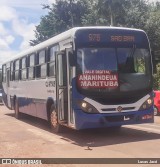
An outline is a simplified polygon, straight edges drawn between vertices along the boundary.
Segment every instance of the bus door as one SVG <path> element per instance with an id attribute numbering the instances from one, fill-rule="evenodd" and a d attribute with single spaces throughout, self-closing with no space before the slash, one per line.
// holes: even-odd
<path id="1" fill-rule="evenodd" d="M 56 71 L 57 77 L 56 77 L 57 95 L 57 104 L 58 116 L 59 122 L 66 124 L 71 127 L 74 125 L 73 122 L 73 114 L 71 104 L 72 99 L 71 101 L 72 94 L 71 96 L 72 90 L 70 82 L 71 72 L 71 67 L 69 66 L 68 49 L 66 49 L 65 53 L 63 52 L 57 52 L 56 57 Z"/>
<path id="2" fill-rule="evenodd" d="M 10 96 L 10 68 L 7 68 L 6 71 L 6 89 L 7 99 L 7 103 L 8 107 L 11 107 L 11 103 L 10 99 L 11 101 Z"/>

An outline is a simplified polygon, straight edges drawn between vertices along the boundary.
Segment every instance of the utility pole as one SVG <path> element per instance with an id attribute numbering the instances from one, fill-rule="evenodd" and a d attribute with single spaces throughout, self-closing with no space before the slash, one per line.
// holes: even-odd
<path id="1" fill-rule="evenodd" d="M 107 1 L 109 2 L 110 16 L 110 23 L 111 25 L 109 26 L 114 26 L 114 16 L 112 8 L 113 8 L 113 4 L 112 0 Z"/>
<path id="2" fill-rule="evenodd" d="M 73 7 L 73 3 L 71 3 L 75 0 L 70 0 L 70 12 L 71 22 L 71 26 L 74 27 L 73 12 L 73 9 L 72 11 Z"/>

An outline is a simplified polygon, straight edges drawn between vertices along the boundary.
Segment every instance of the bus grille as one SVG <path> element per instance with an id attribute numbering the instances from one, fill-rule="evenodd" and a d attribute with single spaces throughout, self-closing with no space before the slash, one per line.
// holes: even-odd
<path id="1" fill-rule="evenodd" d="M 112 111 L 117 111 L 117 108 L 107 108 L 105 109 L 105 108 L 100 110 L 105 111 L 109 111 L 107 112 Z M 124 107 L 123 106 L 122 111 L 130 110 L 134 110 L 136 108 L 134 107 Z"/>

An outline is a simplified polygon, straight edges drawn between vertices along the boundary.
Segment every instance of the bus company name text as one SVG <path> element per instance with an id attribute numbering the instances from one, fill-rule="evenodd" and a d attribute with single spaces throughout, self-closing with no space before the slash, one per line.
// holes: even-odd
<path id="1" fill-rule="evenodd" d="M 45 84 L 46 87 L 55 87 L 55 81 L 46 81 Z"/>
<path id="2" fill-rule="evenodd" d="M 22 164 L 20 165 L 27 164 L 31 164 L 29 165 L 34 164 L 42 164 L 42 161 L 39 159 L 14 159 L 10 158 L 12 159 L 2 159 L 2 164 Z"/>

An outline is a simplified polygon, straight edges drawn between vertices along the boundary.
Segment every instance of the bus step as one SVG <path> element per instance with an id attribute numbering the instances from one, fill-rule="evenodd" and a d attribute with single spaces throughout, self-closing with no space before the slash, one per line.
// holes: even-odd
<path id="1" fill-rule="evenodd" d="M 60 124 L 65 125 L 66 124 L 67 126 L 67 121 L 66 120 L 62 120 L 61 119 Z"/>

